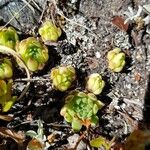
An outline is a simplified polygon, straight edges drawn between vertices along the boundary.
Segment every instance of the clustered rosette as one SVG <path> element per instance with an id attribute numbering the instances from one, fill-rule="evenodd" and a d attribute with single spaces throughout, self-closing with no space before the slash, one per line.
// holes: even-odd
<path id="1" fill-rule="evenodd" d="M 21 41 L 21 42 L 17 44 L 16 50 L 20 55 L 22 59 L 25 63 L 29 69 L 31 71 L 35 71 L 42 70 L 49 58 L 48 51 L 47 47 L 35 38 L 34 37 L 30 37 L 26 39 Z M 20 65 L 21 67 L 21 64 Z"/>
<path id="2" fill-rule="evenodd" d="M 64 91 L 65 91 L 70 88 L 72 84 L 76 77 L 75 73 L 75 69 L 71 66 L 60 66 L 52 69 L 50 77 L 52 81 L 53 86 L 57 89 L 63 92 Z"/>
<path id="3" fill-rule="evenodd" d="M 6 46 L 10 48 L 15 49 L 16 43 L 17 41 L 18 43 L 19 39 L 17 33 L 15 29 L 11 27 L 6 28 L 0 29 L 0 45 Z"/>
<path id="4" fill-rule="evenodd" d="M 108 68 L 115 72 L 119 72 L 122 71 L 122 70 L 125 65 L 125 55 L 123 52 L 122 53 L 120 48 L 116 48 L 113 50 L 109 51 L 107 55 L 108 63 Z"/>
<path id="5" fill-rule="evenodd" d="M 77 91 L 72 91 L 65 99 L 65 104 L 61 110 L 60 114 L 64 117 L 66 121 L 72 124 L 72 126 L 73 130 L 78 131 L 82 128 L 82 125 L 84 125 L 87 127 L 91 125 L 91 126 L 95 126 L 98 122 L 99 119 L 97 115 L 96 115 L 99 109 L 101 109 L 104 105 L 101 101 L 97 100 L 96 96 L 94 94 L 90 93 L 87 94 L 83 92 Z"/>

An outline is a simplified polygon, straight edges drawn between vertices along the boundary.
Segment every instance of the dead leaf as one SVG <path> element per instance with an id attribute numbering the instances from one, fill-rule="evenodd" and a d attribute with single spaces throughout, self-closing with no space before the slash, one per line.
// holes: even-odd
<path id="1" fill-rule="evenodd" d="M 47 139 L 49 143 L 55 142 L 54 141 L 56 137 L 57 136 L 53 133 L 49 135 L 48 135 Z"/>
<path id="2" fill-rule="evenodd" d="M 9 129 L 5 127 L 0 127 L 0 135 L 6 138 L 11 138 L 16 141 L 16 142 L 20 144 L 23 143 L 23 142 L 25 138 L 25 136 L 23 134 L 17 133 L 16 132 Z"/>
<path id="3" fill-rule="evenodd" d="M 115 25 L 121 30 L 127 31 L 129 26 L 129 24 L 128 23 L 124 24 L 124 20 L 125 21 L 121 16 L 115 16 L 112 21 L 113 24 Z"/>
<path id="4" fill-rule="evenodd" d="M 0 115 L 0 118 L 1 120 L 10 121 L 14 118 L 13 117 L 6 115 Z"/>

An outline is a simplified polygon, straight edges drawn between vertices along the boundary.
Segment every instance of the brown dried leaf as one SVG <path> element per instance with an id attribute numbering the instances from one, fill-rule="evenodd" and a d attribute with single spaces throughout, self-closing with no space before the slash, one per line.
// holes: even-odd
<path id="1" fill-rule="evenodd" d="M 13 117 L 6 115 L 0 115 L 0 118 L 1 120 L 10 121 L 14 118 Z"/>
<path id="2" fill-rule="evenodd" d="M 23 143 L 25 136 L 21 134 L 15 132 L 5 127 L 0 127 L 0 135 L 6 138 L 11 138 L 16 141 L 16 142 L 20 144 Z"/>
<path id="3" fill-rule="evenodd" d="M 128 23 L 124 24 L 124 20 L 125 21 L 121 16 L 115 16 L 112 21 L 113 24 L 115 25 L 121 30 L 127 31 L 129 26 L 129 24 Z"/>

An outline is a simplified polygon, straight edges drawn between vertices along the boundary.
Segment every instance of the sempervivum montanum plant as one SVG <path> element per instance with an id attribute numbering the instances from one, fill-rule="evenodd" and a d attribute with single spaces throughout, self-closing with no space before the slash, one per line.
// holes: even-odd
<path id="1" fill-rule="evenodd" d="M 122 53 L 120 48 L 116 48 L 113 50 L 109 51 L 107 55 L 108 63 L 108 68 L 112 70 L 114 72 L 118 72 L 122 71 L 122 70 L 125 65 L 125 55 L 123 52 Z"/>
<path id="2" fill-rule="evenodd" d="M 11 96 L 12 94 L 12 90 L 11 92 L 12 88 L 12 80 L 9 80 L 7 84 L 4 80 L 0 80 L 0 103 L 2 107 L 2 112 L 7 112 L 13 105 L 17 98 L 16 96 Z"/>
<path id="3" fill-rule="evenodd" d="M 49 58 L 48 51 L 47 47 L 36 39 L 37 38 L 31 37 L 30 37 L 26 39 L 21 41 L 21 42 L 17 44 L 16 49 L 17 51 L 20 55 L 22 59 L 25 63 L 29 69 L 31 71 L 35 71 L 42 70 Z M 20 65 L 21 67 L 21 64 Z"/>
<path id="4" fill-rule="evenodd" d="M 82 125 L 86 126 L 88 128 L 91 124 L 91 126 L 95 126 L 98 122 L 99 119 L 97 115 L 96 115 L 99 109 L 101 109 L 104 105 L 101 101 L 97 100 L 96 96 L 94 94 L 90 93 L 87 94 L 83 92 L 77 91 L 73 91 L 67 96 L 65 100 L 65 104 L 63 108 L 61 110 L 60 114 L 64 117 L 66 121 L 72 124 L 72 127 L 74 131 L 79 131 L 82 127 Z"/>
<path id="5" fill-rule="evenodd" d="M 94 73 L 90 75 L 87 80 L 86 87 L 87 90 L 95 94 L 96 95 L 100 94 L 102 91 L 105 85 L 105 83 L 102 79 L 101 75 L 97 73 Z"/>
<path id="6" fill-rule="evenodd" d="M 13 74 L 12 65 L 11 61 L 9 59 L 5 58 L 3 59 L 1 59 L 0 62 L 0 79 L 6 79 L 11 78 Z"/>
<path id="7" fill-rule="evenodd" d="M 71 87 L 71 85 L 75 79 L 76 78 L 75 69 L 71 66 L 60 66 L 52 69 L 50 77 L 52 81 L 54 87 L 59 90 L 63 92 L 64 91 L 65 91 Z"/>
<path id="8" fill-rule="evenodd" d="M 43 41 L 46 42 L 47 41 L 56 42 L 61 35 L 62 32 L 60 28 L 53 24 L 52 21 L 45 21 L 47 22 L 43 23 L 42 27 L 39 28 L 39 33 L 41 36 Z"/>
<path id="9" fill-rule="evenodd" d="M 16 42 L 19 40 L 17 33 L 15 29 L 11 27 L 5 28 L 2 27 L 2 30 L 0 27 L 0 45 L 3 45 L 13 49 L 15 49 Z"/>

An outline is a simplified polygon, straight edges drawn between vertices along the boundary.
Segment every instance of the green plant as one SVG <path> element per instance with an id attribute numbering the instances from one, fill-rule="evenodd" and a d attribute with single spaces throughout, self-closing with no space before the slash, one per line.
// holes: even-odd
<path id="1" fill-rule="evenodd" d="M 13 75 L 12 64 L 10 60 L 5 58 L 3 59 L 1 59 L 0 62 L 0 79 L 7 79 L 12 77 Z"/>
<path id="2" fill-rule="evenodd" d="M 109 51 L 107 55 L 108 63 L 108 68 L 115 72 L 119 72 L 122 71 L 122 70 L 125 65 L 125 55 L 123 52 L 122 53 L 120 48 L 116 48 L 113 50 Z"/>
<path id="3" fill-rule="evenodd" d="M 17 33 L 15 29 L 11 27 L 6 28 L 0 29 L 0 45 L 3 45 L 13 49 L 15 49 L 16 42 L 19 40 Z"/>
<path id="4" fill-rule="evenodd" d="M 44 134 L 43 124 L 41 120 L 38 120 L 38 128 L 37 132 L 36 132 L 32 130 L 27 131 L 26 134 L 26 135 L 31 137 L 33 139 L 30 141 L 29 142 L 27 146 L 27 150 L 47 150 L 49 146 L 50 146 L 48 142 L 46 142 L 46 136 Z"/>
<path id="5" fill-rule="evenodd" d="M 100 136 L 96 138 L 91 140 L 90 143 L 91 146 L 97 148 L 104 148 L 106 150 L 110 150 L 111 146 L 111 143 L 104 138 L 105 137 Z"/>
<path id="6" fill-rule="evenodd" d="M 47 41 L 56 42 L 61 35 L 62 33 L 61 29 L 52 23 L 52 21 L 47 21 L 44 23 L 43 24 L 41 28 L 39 28 L 39 33 L 41 36 L 43 41 L 46 42 Z"/>
<path id="7" fill-rule="evenodd" d="M 88 128 L 90 125 L 95 126 L 98 122 L 99 119 L 97 115 L 96 115 L 99 109 L 101 109 L 104 105 L 101 101 L 97 100 L 96 96 L 94 94 L 90 93 L 87 94 L 83 92 L 77 91 L 73 91 L 67 96 L 65 100 L 65 104 L 61 110 L 60 114 L 64 117 L 66 121 L 72 124 L 72 126 L 73 130 L 78 131 L 81 129 L 82 125 L 86 126 Z"/>
<path id="8" fill-rule="evenodd" d="M 101 75 L 97 73 L 94 73 L 90 75 L 87 80 L 86 87 L 87 90 L 95 94 L 96 95 L 100 94 L 102 91 L 105 85 L 105 83 L 102 79 Z"/>
<path id="9" fill-rule="evenodd" d="M 7 84 L 4 80 L 0 80 L 0 103 L 2 106 L 2 112 L 6 112 L 12 107 L 14 103 L 17 99 L 17 97 L 15 96 L 11 96 L 12 94 L 12 90 L 11 92 L 12 88 L 12 82 L 13 84 L 12 80 L 9 80 Z"/>
<path id="10" fill-rule="evenodd" d="M 61 91 L 65 91 L 69 88 L 70 88 L 72 83 L 75 79 L 76 77 L 75 73 L 75 69 L 71 66 L 58 66 L 60 67 L 53 68 L 51 72 L 50 77 L 53 83 L 53 86 L 57 89 Z"/>
<path id="11" fill-rule="evenodd" d="M 33 37 L 30 37 L 26 39 L 21 41 L 21 42 L 17 44 L 16 49 L 17 51 L 20 55 L 22 59 L 25 63 L 31 72 L 32 71 L 42 70 L 45 65 L 45 64 L 48 60 L 49 59 L 48 50 L 46 46 L 38 41 L 37 39 Z"/>

